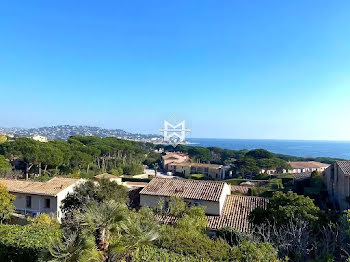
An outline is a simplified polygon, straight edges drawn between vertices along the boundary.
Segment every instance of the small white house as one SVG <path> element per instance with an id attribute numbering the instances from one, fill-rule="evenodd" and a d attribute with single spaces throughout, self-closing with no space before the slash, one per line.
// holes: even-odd
<path id="1" fill-rule="evenodd" d="M 84 180 L 78 179 L 55 177 L 46 182 L 35 182 L 24 180 L 4 179 L 0 179 L 0 183 L 5 185 L 8 191 L 16 197 L 14 203 L 17 213 L 19 213 L 34 216 L 41 213 L 44 213 L 52 215 L 60 221 L 62 217 L 62 213 L 60 209 L 61 203 L 68 193 L 73 191 L 74 187 Z"/>
<path id="2" fill-rule="evenodd" d="M 181 198 L 190 205 L 201 206 L 205 207 L 205 211 L 207 215 L 221 216 L 227 195 L 231 195 L 231 190 L 230 185 L 224 182 L 218 181 L 183 179 L 153 178 L 140 192 L 140 205 L 152 207 L 156 206 L 160 201 L 164 202 L 165 208 L 166 208 L 171 197 L 179 197 Z"/>
<path id="3" fill-rule="evenodd" d="M 36 135 L 32 137 L 32 139 L 40 142 L 44 142 L 44 143 L 48 142 L 48 138 L 43 136 L 37 135 Z"/>

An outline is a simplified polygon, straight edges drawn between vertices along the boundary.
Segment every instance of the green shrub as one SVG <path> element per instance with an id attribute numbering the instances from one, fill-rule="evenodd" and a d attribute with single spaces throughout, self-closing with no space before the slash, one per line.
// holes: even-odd
<path id="1" fill-rule="evenodd" d="M 143 246 L 143 247 L 133 252 L 132 257 L 132 261 L 137 262 L 156 262 L 160 261 L 175 262 L 208 262 L 211 260 L 208 260 L 200 258 L 195 258 L 191 256 L 187 256 L 167 251 L 169 250 L 162 249 L 155 247 L 147 246 Z"/>
<path id="2" fill-rule="evenodd" d="M 2 261 L 23 262 L 21 261 L 32 262 L 37 261 L 42 253 L 43 252 L 48 250 L 49 243 L 51 238 L 56 238 L 61 235 L 61 231 L 56 228 L 47 227 L 43 227 L 28 225 L 23 226 L 15 225 L 0 225 L 0 257 Z"/>
<path id="3" fill-rule="evenodd" d="M 238 246 L 233 247 L 231 253 L 230 261 L 244 262 L 248 261 L 261 262 L 277 262 L 278 260 L 278 255 L 277 250 L 274 249 L 270 244 L 266 243 L 255 243 L 248 241 L 241 241 Z"/>
<path id="4" fill-rule="evenodd" d="M 198 180 L 202 180 L 206 179 L 206 176 L 202 174 L 191 174 L 189 178 L 192 179 Z"/>
<path id="5" fill-rule="evenodd" d="M 225 241 L 221 239 L 217 240 L 213 240 L 209 238 L 206 234 L 199 232 L 195 230 L 183 230 L 182 228 L 178 228 L 170 226 L 165 226 L 162 231 L 161 237 L 158 239 L 156 243 L 158 247 L 163 248 L 176 253 L 192 256 L 208 260 L 219 261 L 228 260 L 230 253 L 231 248 Z"/>

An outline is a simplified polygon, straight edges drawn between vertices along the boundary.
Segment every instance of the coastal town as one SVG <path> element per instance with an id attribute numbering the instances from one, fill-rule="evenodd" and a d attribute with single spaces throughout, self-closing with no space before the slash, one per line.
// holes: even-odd
<path id="1" fill-rule="evenodd" d="M 340 214 L 350 208 L 348 199 L 350 195 L 350 161 L 327 159 L 332 163 L 324 163 L 313 160 L 294 161 L 284 160 L 263 149 L 252 150 L 247 152 L 226 150 L 221 152 L 221 164 L 216 153 L 205 148 L 193 146 L 164 147 L 157 145 L 145 147 L 145 143 L 114 138 L 101 138 L 89 136 L 72 136 L 65 142 L 49 141 L 41 136 L 34 136 L 30 138 L 6 136 L 7 140 L 0 143 L 2 157 L 0 187 L 13 197 L 10 201 L 13 205 L 3 222 L 24 227 L 29 226 L 32 220 L 41 218 L 43 214 L 65 227 L 69 220 L 70 213 L 65 206 L 75 198 L 90 187 L 97 189 L 108 185 L 108 195 L 123 190 L 127 196 L 125 202 L 129 210 L 141 210 L 146 207 L 152 210 L 155 224 L 175 227 L 184 218 L 172 209 L 182 207 L 182 213 L 197 207 L 202 210 L 205 223 L 205 230 L 210 238 L 218 238 L 222 231 L 229 230 L 242 234 L 252 234 L 258 225 L 254 220 L 253 215 L 257 210 L 268 211 L 273 201 L 279 200 L 276 196 L 276 192 L 286 197 L 300 197 L 310 200 L 313 206 L 326 214 L 331 212 Z M 79 141 L 81 150 L 88 152 L 84 147 L 95 149 L 110 146 L 109 153 L 105 152 L 84 162 L 76 158 L 80 151 L 70 154 L 68 150 L 70 171 L 63 168 L 64 162 L 58 163 L 60 154 L 54 150 L 70 147 L 76 151 Z M 206 150 L 212 155 L 208 161 Z M 215 155 L 215 164 L 210 160 Z M 295 203 L 286 201 L 287 206 Z M 139 158 L 139 165 L 134 161 Z"/>

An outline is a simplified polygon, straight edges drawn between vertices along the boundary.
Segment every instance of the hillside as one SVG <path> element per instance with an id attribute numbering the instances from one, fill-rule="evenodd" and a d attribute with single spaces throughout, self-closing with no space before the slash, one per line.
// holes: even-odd
<path id="1" fill-rule="evenodd" d="M 57 126 L 48 127 L 32 128 L 4 128 L 0 127 L 0 133 L 10 134 L 16 136 L 26 137 L 30 137 L 35 135 L 39 135 L 44 136 L 50 139 L 56 139 L 65 140 L 74 135 L 90 136 L 105 137 L 117 137 L 136 140 L 145 140 L 160 137 L 156 135 L 132 134 L 121 129 L 107 129 L 98 127 L 84 126 L 58 125 Z"/>

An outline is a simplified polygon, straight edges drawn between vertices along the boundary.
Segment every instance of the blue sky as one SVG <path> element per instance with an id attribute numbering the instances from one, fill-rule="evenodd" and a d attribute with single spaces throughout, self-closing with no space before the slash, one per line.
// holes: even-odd
<path id="1" fill-rule="evenodd" d="M 285 1 L 119 1 L 13 1 L 0 2 L 0 92 L 2 97 L 0 108 L 0 126 L 36 127 L 60 124 L 80 124 L 123 129 L 134 132 L 157 133 L 163 121 L 173 115 L 186 120 L 192 130 L 191 137 L 237 138 L 306 139 L 350 140 L 350 1 L 301 0 Z"/>

